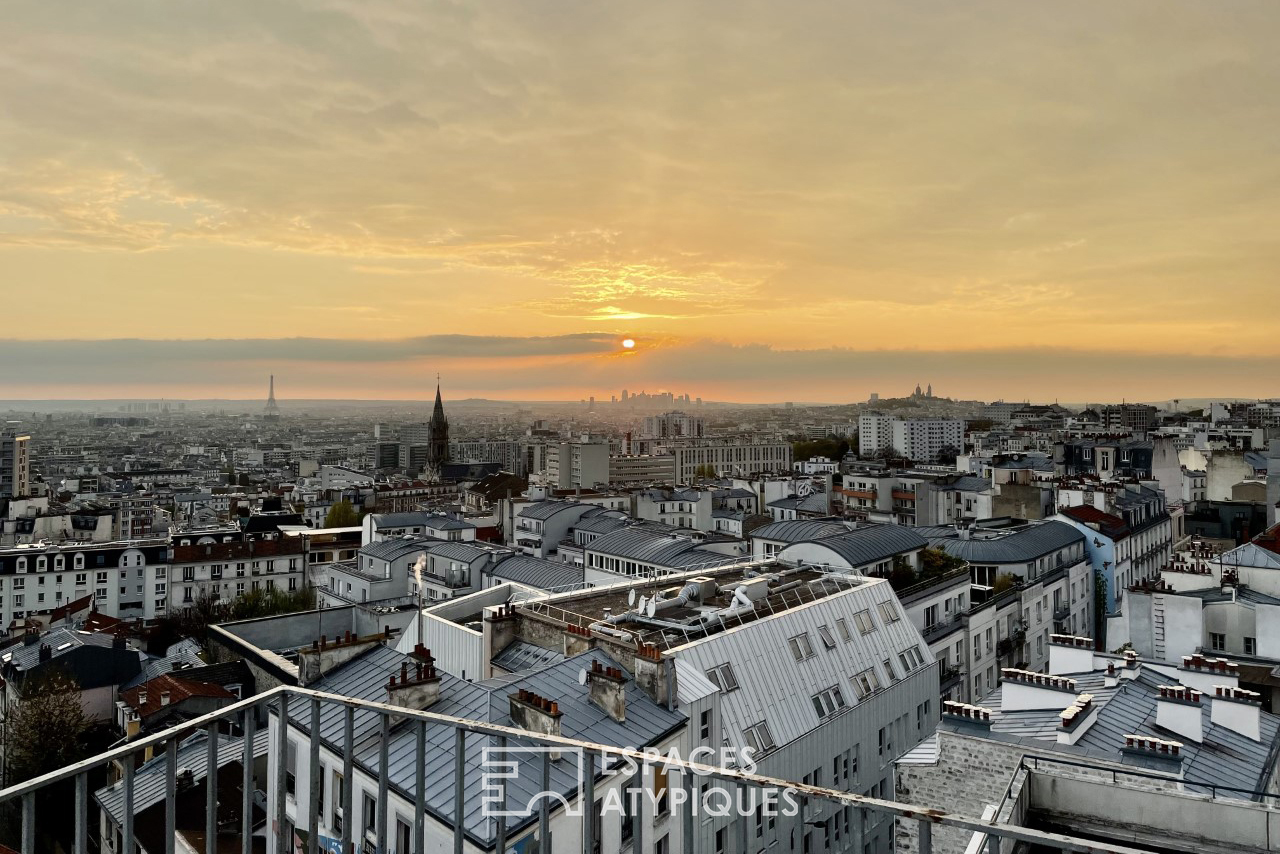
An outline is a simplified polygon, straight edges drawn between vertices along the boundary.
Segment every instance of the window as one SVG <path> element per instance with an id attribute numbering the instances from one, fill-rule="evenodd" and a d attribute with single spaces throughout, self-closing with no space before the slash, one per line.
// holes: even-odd
<path id="1" fill-rule="evenodd" d="M 297 744 L 292 740 L 288 740 L 286 744 L 286 793 L 290 796 L 296 796 L 297 754 Z"/>
<path id="2" fill-rule="evenodd" d="M 973 639 L 973 658 L 977 659 L 981 657 L 981 635 L 975 635 Z"/>
<path id="3" fill-rule="evenodd" d="M 76 573 L 75 578 L 75 584 L 78 586 L 87 586 L 87 573 Z"/>
<path id="4" fill-rule="evenodd" d="M 710 740 L 712 732 L 712 714 L 711 710 L 704 710 L 700 712 L 699 721 L 699 727 L 700 739 L 705 742 Z"/>
<path id="5" fill-rule="evenodd" d="M 412 843 L 412 826 L 402 818 L 396 817 L 396 838 L 398 847 L 397 850 L 406 854 L 414 850 Z"/>
<path id="6" fill-rule="evenodd" d="M 364 822 L 364 829 L 366 833 L 376 833 L 377 827 L 377 803 L 376 798 L 365 792 L 362 799 L 363 807 L 362 813 Z"/>
<path id="7" fill-rule="evenodd" d="M 886 624 L 896 621 L 901 617 L 894 603 L 890 602 L 883 602 L 879 604 L 878 609 L 882 618 Z"/>
<path id="8" fill-rule="evenodd" d="M 803 633 L 791 638 L 789 641 L 791 652 L 797 662 L 805 660 L 813 656 L 814 651 L 807 633 Z"/>
<path id="9" fill-rule="evenodd" d="M 1246 637 L 1243 638 L 1244 654 L 1249 655 L 1256 655 L 1256 639 L 1253 637 Z"/>
<path id="10" fill-rule="evenodd" d="M 1226 647 L 1225 640 L 1225 634 L 1212 632 L 1210 634 L 1210 642 L 1211 648 L 1215 651 L 1224 651 Z"/>
<path id="11" fill-rule="evenodd" d="M 852 680 L 856 695 L 860 699 L 864 698 L 880 688 L 880 682 L 873 668 L 869 668 L 854 676 Z"/>
<path id="12" fill-rule="evenodd" d="M 340 772 L 334 771 L 331 778 L 330 795 L 330 804 L 332 819 L 330 823 L 335 834 L 341 835 L 343 823 L 343 792 L 344 778 Z"/>
<path id="13" fill-rule="evenodd" d="M 892 663 L 891 659 L 887 658 L 883 660 L 883 665 L 889 685 L 896 682 L 898 678 Z"/>
<path id="14" fill-rule="evenodd" d="M 918 648 L 911 647 L 900 653 L 899 658 L 905 672 L 909 672 L 919 667 L 924 664 L 924 659 Z"/>
<path id="15" fill-rule="evenodd" d="M 832 649 L 836 647 L 836 641 L 829 627 L 826 624 L 819 626 L 819 633 L 821 641 L 827 649 Z"/>
<path id="16" fill-rule="evenodd" d="M 195 580 L 195 568 L 190 566 L 186 567 L 183 567 L 183 580 L 189 582 Z"/>
<path id="17" fill-rule="evenodd" d="M 924 621 L 926 630 L 938 624 L 939 616 L 938 606 L 936 604 L 926 607 L 924 614 Z"/>
<path id="18" fill-rule="evenodd" d="M 749 726 L 744 729 L 744 736 L 748 745 L 757 755 L 768 752 L 776 747 L 766 722 L 761 722 Z"/>
<path id="19" fill-rule="evenodd" d="M 876 626 L 868 610 L 862 610 L 854 615 L 854 621 L 860 633 L 865 635 L 875 631 Z"/>
<path id="20" fill-rule="evenodd" d="M 839 633 L 841 640 L 845 642 L 850 642 L 852 638 L 847 621 L 843 618 L 838 618 L 836 621 L 837 630 Z"/>
<path id="21" fill-rule="evenodd" d="M 845 700 L 839 686 L 833 686 L 812 697 L 813 706 L 819 718 L 825 718 L 835 714 L 847 707 Z"/>

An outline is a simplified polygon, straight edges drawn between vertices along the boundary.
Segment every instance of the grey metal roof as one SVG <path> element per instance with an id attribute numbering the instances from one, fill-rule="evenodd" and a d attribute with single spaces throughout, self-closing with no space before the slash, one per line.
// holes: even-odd
<path id="1" fill-rule="evenodd" d="M 510 644 L 493 657 L 492 664 L 510 673 L 516 673 L 536 669 L 563 661 L 565 657 L 562 653 L 546 649 L 524 641 L 516 640 Z"/>
<path id="2" fill-rule="evenodd" d="M 754 539 L 788 542 L 799 542 L 819 539 L 844 533 L 850 530 L 849 526 L 841 522 L 829 520 L 805 519 L 776 522 L 762 526 L 751 531 L 749 536 Z"/>
<path id="3" fill-rule="evenodd" d="M 550 518 L 558 513 L 571 508 L 580 508 L 589 506 L 580 502 L 563 500 L 543 500 L 525 506 L 518 511 L 517 515 L 524 518 L 542 520 Z"/>
<path id="4" fill-rule="evenodd" d="M 134 815 L 164 801 L 165 797 L 167 774 L 167 759 L 163 752 L 136 769 L 134 783 Z M 181 743 L 177 752 L 177 767 L 190 770 L 196 781 L 204 780 L 207 772 L 207 734 L 199 730 Z M 124 823 L 124 785 L 122 781 L 95 791 L 95 798 L 117 825 Z M 243 754 L 243 738 L 221 735 L 216 764 L 220 768 L 241 761 Z M 269 731 L 264 727 L 254 733 L 254 757 L 266 756 L 269 744 Z"/>
<path id="5" fill-rule="evenodd" d="M 372 519 L 375 528 L 396 528 L 427 525 L 430 519 L 437 515 L 426 511 L 411 511 L 407 512 L 380 514 L 373 514 Z"/>
<path id="6" fill-rule="evenodd" d="M 830 549 L 841 557 L 853 568 L 885 560 L 894 556 L 927 547 L 928 542 L 911 528 L 894 525 L 872 525 L 833 536 L 808 541 Z"/>
<path id="7" fill-rule="evenodd" d="M 574 531 L 604 534 L 629 525 L 629 517 L 619 511 L 607 511 L 606 513 L 594 514 L 587 514 L 574 524 Z"/>
<path id="8" fill-rule="evenodd" d="M 39 664 L 39 651 L 42 644 L 50 646 L 52 650 L 52 658 L 55 659 L 77 648 L 84 646 L 112 647 L 114 642 L 112 635 L 95 632 L 89 632 L 64 628 L 56 628 L 41 636 L 38 642 L 30 644 L 19 644 L 6 651 L 0 659 L 5 664 L 25 671 Z"/>
<path id="9" fill-rule="evenodd" d="M 1177 680 L 1144 667 L 1136 678 L 1120 680 L 1116 687 L 1106 687 L 1102 672 L 1070 674 L 1077 682 L 1077 691 L 1091 693 L 1099 710 L 1097 719 L 1081 737 L 1076 746 L 1089 754 L 1114 761 L 1130 761 L 1121 751 L 1126 733 L 1173 739 L 1182 742 L 1182 772 L 1184 780 L 1261 791 L 1270 773 L 1269 763 L 1280 731 L 1280 717 L 1264 711 L 1260 713 L 1260 743 L 1211 721 L 1211 702 L 1202 703 L 1203 742 L 1197 744 L 1156 725 L 1159 688 Z M 992 732 L 1040 740 L 1056 745 L 1061 710 L 1001 712 L 999 708 L 1003 687 L 1002 683 L 979 704 L 991 710 Z"/>
<path id="10" fill-rule="evenodd" d="M 148 681 L 158 676 L 185 667 L 202 667 L 206 663 L 199 657 L 200 645 L 193 639 L 185 639 L 170 646 L 165 656 L 152 658 L 146 661 L 141 672 L 132 679 L 120 686 L 122 691 Z"/>
<path id="11" fill-rule="evenodd" d="M 513 555 L 498 562 L 487 570 L 488 574 L 527 586 L 543 590 L 552 590 L 565 589 L 582 585 L 584 581 L 583 567 L 560 563 L 525 555 Z"/>
<path id="12" fill-rule="evenodd" d="M 928 529 L 929 543 L 956 557 L 975 563 L 1025 563 L 1078 542 L 1085 542 L 1085 536 L 1080 530 L 1065 522 L 1048 521 L 1023 527 L 1010 532 L 1006 529 L 978 529 L 969 540 L 960 539 L 959 532 L 949 528 L 947 536 L 933 536 L 934 532 L 944 530 L 937 528 Z"/>
<path id="13" fill-rule="evenodd" d="M 1221 565 L 1233 567 L 1240 566 L 1269 569 L 1280 569 L 1280 554 L 1271 551 L 1252 543 L 1247 543 L 1223 553 L 1221 557 Z"/>
<path id="14" fill-rule="evenodd" d="M 601 536 L 585 547 L 587 551 L 661 566 L 676 565 L 671 563 L 681 554 L 695 547 L 695 543 L 687 537 L 675 536 L 663 530 L 656 530 L 651 526 L 635 525 Z"/>
<path id="15" fill-rule="evenodd" d="M 428 550 L 431 555 L 461 562 L 470 563 L 488 556 L 498 556 L 512 553 L 510 549 L 485 543 L 466 541 L 446 541 L 433 544 Z"/>
<path id="16" fill-rule="evenodd" d="M 359 553 L 361 557 L 372 557 L 388 561 L 394 561 L 406 556 L 420 553 L 426 551 L 434 544 L 439 544 L 441 540 L 423 535 L 411 535 L 372 542 L 360 548 Z"/>
<path id="17" fill-rule="evenodd" d="M 657 743 L 687 722 L 685 714 L 658 705 L 631 680 L 625 686 L 626 722 L 616 722 L 588 699 L 587 689 L 578 683 L 578 674 L 594 658 L 604 665 L 621 666 L 599 651 L 591 651 L 498 685 L 466 682 L 442 672 L 440 697 L 431 712 L 511 726 L 508 697 L 522 687 L 557 701 L 563 736 L 612 745 L 641 747 Z M 317 690 L 371 701 L 384 701 L 388 676 L 399 672 L 401 662 L 414 663 L 412 658 L 380 645 L 320 679 L 312 686 Z M 450 825 L 454 814 L 454 733 L 446 727 L 428 727 L 426 810 Z M 380 722 L 375 712 L 356 710 L 353 746 L 343 744 L 343 709 L 328 704 L 322 708 L 319 727 L 322 738 L 336 751 L 350 750 L 354 761 L 371 774 L 378 774 Z M 470 768 L 463 793 L 466 833 L 487 843 L 496 834 L 493 819 L 483 814 L 481 765 L 483 747 L 497 747 L 489 738 L 472 735 L 467 740 L 465 761 Z M 403 723 L 393 728 L 388 745 L 387 773 L 390 785 L 411 801 L 414 795 L 416 727 Z M 539 757 L 527 755 L 519 757 L 520 772 L 507 783 L 512 804 L 525 804 L 541 790 Z M 562 759 L 551 767 L 551 789 L 565 794 L 577 791 L 576 763 Z M 289 715 L 296 725 L 310 729 L 310 701 L 297 697 L 289 703 Z M 530 819 L 508 819 L 510 828 L 534 821 Z"/>
<path id="18" fill-rule="evenodd" d="M 978 492 L 993 488 L 991 483 L 988 479 L 972 475 L 963 475 L 955 480 L 944 484 L 939 484 L 940 488 L 953 491 L 972 492 Z"/>

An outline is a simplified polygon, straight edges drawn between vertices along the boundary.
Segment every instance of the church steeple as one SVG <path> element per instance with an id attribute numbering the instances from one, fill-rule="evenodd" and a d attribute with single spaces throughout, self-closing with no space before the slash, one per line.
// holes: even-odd
<path id="1" fill-rule="evenodd" d="M 429 458 L 431 464 L 437 467 L 448 460 L 449 452 L 449 428 L 442 401 L 441 388 L 438 375 L 436 393 L 433 411 L 429 424 L 430 431 Z"/>

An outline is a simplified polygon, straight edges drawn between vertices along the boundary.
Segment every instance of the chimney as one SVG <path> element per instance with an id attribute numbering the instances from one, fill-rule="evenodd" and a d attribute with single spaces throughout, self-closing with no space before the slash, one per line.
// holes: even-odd
<path id="1" fill-rule="evenodd" d="M 1211 702 L 1211 722 L 1256 741 L 1261 741 L 1260 720 L 1261 706 L 1259 693 L 1236 687 L 1216 685 Z"/>
<path id="2" fill-rule="evenodd" d="M 948 700 L 943 702 L 942 715 L 943 719 L 964 728 L 974 729 L 989 733 L 991 725 L 991 711 L 982 707 Z"/>
<path id="3" fill-rule="evenodd" d="M 558 703 L 521 688 L 517 694 L 509 695 L 509 713 L 514 725 L 529 732 L 547 735 L 561 736 L 561 725 L 562 714 L 558 708 Z M 558 760 L 561 754 L 557 749 L 550 752 L 551 760 Z"/>
<path id="4" fill-rule="evenodd" d="M 1099 707 L 1093 703 L 1093 695 L 1089 693 L 1082 693 L 1076 698 L 1075 702 L 1060 714 L 1060 723 L 1057 735 L 1058 744 L 1075 744 L 1092 725 L 1097 720 Z"/>
<path id="5" fill-rule="evenodd" d="M 1204 693 L 1214 693 L 1216 685 L 1235 687 L 1239 686 L 1238 665 L 1225 659 L 1208 658 L 1200 654 L 1182 656 L 1181 664 L 1178 669 L 1178 681 L 1185 685 L 1191 686 Z"/>
<path id="6" fill-rule="evenodd" d="M 1157 704 L 1156 724 L 1198 744 L 1203 741 L 1202 707 L 1201 702 L 1202 693 L 1195 689 L 1179 685 L 1175 686 L 1159 686 L 1160 695 Z"/>
<path id="7" fill-rule="evenodd" d="M 1001 712 L 1061 709 L 1067 699 L 1076 697 L 1076 680 L 1068 678 L 1010 668 L 1001 668 L 1003 687 L 1001 694 Z"/>
<path id="8" fill-rule="evenodd" d="M 343 635 L 338 635 L 331 641 L 324 635 L 312 642 L 311 647 L 304 647 L 298 651 L 298 670 L 300 683 L 305 686 L 337 667 L 351 660 L 385 640 L 385 633 L 380 633 L 361 638 L 348 631 Z"/>
<path id="9" fill-rule="evenodd" d="M 143 706 L 147 703 L 148 695 L 147 689 L 143 687 L 139 689 L 138 698 L 138 703 L 139 707 Z"/>
<path id="10" fill-rule="evenodd" d="M 1049 672 L 1055 675 L 1092 672 L 1094 668 L 1094 643 L 1092 638 L 1058 634 L 1050 634 L 1050 649 Z"/>
<path id="11" fill-rule="evenodd" d="M 1124 659 L 1123 668 L 1119 670 L 1119 678 L 1124 679 L 1132 679 L 1136 678 L 1140 671 L 1139 666 L 1138 656 L 1136 652 L 1132 650 L 1126 650 L 1124 653 Z"/>
<path id="12" fill-rule="evenodd" d="M 166 706 L 170 704 L 171 694 L 169 690 L 163 690 L 160 694 L 160 702 L 161 706 Z"/>
<path id="13" fill-rule="evenodd" d="M 1180 742 L 1135 734 L 1124 734 L 1125 743 L 1122 749 L 1124 754 L 1146 760 L 1158 760 L 1171 766 L 1170 770 L 1176 770 L 1180 768 L 1182 760 L 1181 749 L 1184 745 Z"/>
<path id="14" fill-rule="evenodd" d="M 440 695 L 441 679 L 429 650 L 422 650 L 424 660 L 415 661 L 412 670 L 408 662 L 402 662 L 399 674 L 390 676 L 387 686 L 387 704 L 419 711 L 428 709 L 438 701 Z"/>
<path id="15" fill-rule="evenodd" d="M 1104 675 L 1104 687 L 1113 688 L 1117 686 L 1119 679 L 1119 672 L 1114 662 L 1108 662 L 1106 671 Z"/>
<path id="16" fill-rule="evenodd" d="M 124 637 L 120 635 L 115 635 L 112 640 L 112 647 L 115 649 L 124 649 L 126 646 L 126 641 Z"/>
<path id="17" fill-rule="evenodd" d="M 38 651 L 38 660 L 41 662 L 47 662 L 52 660 L 52 647 L 47 644 L 41 644 Z"/>
<path id="18" fill-rule="evenodd" d="M 662 656 L 660 649 L 656 646 L 641 644 L 637 648 L 632 671 L 635 683 L 660 705 L 672 708 L 675 700 L 674 690 L 675 674 L 673 663 Z"/>
<path id="19" fill-rule="evenodd" d="M 625 722 L 626 697 L 625 692 L 626 678 L 619 668 L 602 666 L 599 661 L 593 659 L 587 676 L 589 687 L 589 696 L 591 701 L 617 722 Z"/>

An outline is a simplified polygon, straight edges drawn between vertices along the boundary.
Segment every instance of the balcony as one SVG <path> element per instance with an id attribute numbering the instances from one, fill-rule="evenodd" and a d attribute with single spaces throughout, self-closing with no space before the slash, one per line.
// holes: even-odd
<path id="1" fill-rule="evenodd" d="M 960 614 L 955 615 L 938 621 L 930 625 L 925 626 L 921 634 L 926 643 L 932 643 L 960 629 L 964 624 Z"/>
<path id="2" fill-rule="evenodd" d="M 428 731 L 449 733 L 453 756 L 479 744 L 528 750 L 528 770 L 550 780 L 554 760 L 547 746 L 592 764 L 625 759 L 643 768 L 654 765 L 654 756 L 637 750 L 541 734 L 504 725 L 468 720 L 282 685 L 267 692 L 28 781 L 0 790 L 0 804 L 17 806 L 21 819 L 12 838 L 0 840 L 26 853 L 35 851 L 40 834 L 56 835 L 55 825 L 64 827 L 70 852 L 89 853 L 91 827 L 96 851 L 99 822 L 122 842 L 117 850 L 133 851 L 139 842 L 136 805 L 143 794 L 136 780 L 141 773 L 163 788 L 149 791 L 155 809 L 163 813 L 165 848 L 173 851 L 181 799 L 183 831 L 198 827 L 203 799 L 203 839 L 206 852 L 255 850 L 254 813 L 266 805 L 267 850 L 276 854 L 303 847 L 313 854 L 318 851 L 322 809 L 298 810 L 297 838 L 290 832 L 289 805 L 322 792 L 321 737 L 314 732 L 298 745 L 311 754 L 298 780 L 288 776 L 286 763 L 273 761 L 272 773 L 257 776 L 254 769 L 255 745 L 274 758 L 286 755 L 278 746 L 278 724 L 266 735 L 259 721 L 288 719 L 290 701 L 307 703 L 313 714 L 335 706 L 343 710 L 346 731 L 351 733 L 356 714 L 379 717 L 384 735 L 392 726 L 414 726 L 416 750 L 409 760 L 416 784 L 405 793 L 416 800 L 410 832 L 412 854 L 425 853 L 428 839 L 438 848 L 448 834 L 457 852 L 471 846 L 465 838 L 482 829 L 493 834 L 485 846 L 499 853 L 526 849 L 534 839 L 551 839 L 553 814 L 557 826 L 580 823 L 582 850 L 595 851 L 600 827 L 592 809 L 577 817 L 551 805 L 552 797 L 540 798 L 532 809 L 509 802 L 505 776 L 484 774 L 479 764 L 455 764 L 451 781 L 430 780 L 452 788 L 452 814 L 427 812 Z M 685 794 L 684 809 L 671 798 L 669 830 L 681 840 L 696 839 L 695 814 L 699 785 L 723 786 L 729 796 L 762 797 L 739 791 L 749 787 L 796 794 L 806 806 L 835 814 L 848 806 L 858 824 L 895 820 L 919 825 L 919 854 L 930 854 L 933 827 L 952 828 L 981 849 L 1021 843 L 1043 850 L 1083 850 L 1138 854 L 1131 849 L 1014 824 L 940 812 L 927 806 L 870 797 L 722 767 L 715 768 L 663 756 L 662 764 Z M 369 842 L 386 852 L 394 841 L 396 814 L 390 805 L 385 734 L 379 763 L 371 772 L 378 794 L 372 829 L 353 839 L 353 821 L 333 822 L 341 851 Z M 467 819 L 477 778 L 510 810 L 504 818 Z M 118 825 L 105 813 L 90 788 L 90 777 L 117 768 L 121 779 L 105 792 L 117 807 Z M 203 760 L 198 781 L 191 769 L 178 764 L 179 749 L 190 753 L 189 737 L 200 732 L 209 738 L 196 749 Z M 749 850 L 750 818 L 730 819 L 729 834 L 740 850 Z M 40 815 L 38 807 L 58 784 L 75 789 L 51 814 Z M 570 794 L 591 803 L 595 800 L 596 775 L 587 774 Z M 354 786 L 344 786 L 335 815 L 353 816 Z M 356 781 L 351 750 L 342 754 L 343 780 Z M 238 724 L 243 734 L 229 739 L 218 732 L 229 723 Z M 646 822 L 632 822 L 635 835 L 650 833 Z M 944 670 L 944 680 L 958 680 L 960 673 Z M 238 766 L 233 776 L 221 769 Z"/>

